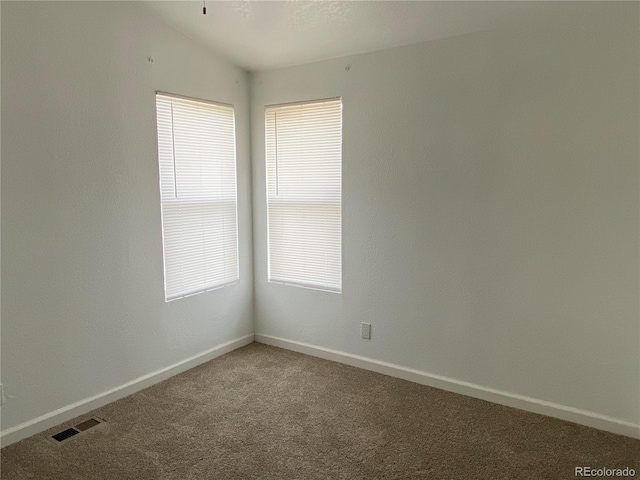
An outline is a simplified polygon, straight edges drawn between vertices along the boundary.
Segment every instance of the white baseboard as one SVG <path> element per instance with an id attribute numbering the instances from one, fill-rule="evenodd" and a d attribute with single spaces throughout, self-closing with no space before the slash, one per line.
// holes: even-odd
<path id="1" fill-rule="evenodd" d="M 0 441 L 2 447 L 26 438 L 112 402 L 137 392 L 224 354 L 254 342 L 254 334 L 250 334 L 220 345 L 170 366 L 135 379 L 125 384 L 46 414 L 0 432 Z"/>
<path id="2" fill-rule="evenodd" d="M 261 334 L 255 334 L 255 341 L 261 343 L 290 350 L 395 377 L 452 392 L 531 412 L 563 420 L 630 437 L 640 439 L 640 425 L 627 422 L 622 420 L 575 408 L 490 388 L 413 369 L 343 352 L 333 350 L 318 346 Z"/>

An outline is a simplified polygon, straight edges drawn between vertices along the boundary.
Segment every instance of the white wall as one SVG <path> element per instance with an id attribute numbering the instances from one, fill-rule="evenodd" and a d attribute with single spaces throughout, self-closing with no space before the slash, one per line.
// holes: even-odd
<path id="1" fill-rule="evenodd" d="M 638 160 L 638 4 L 576 4 L 576 23 L 568 28 L 478 34 L 254 75 L 252 89 L 253 184 L 256 324 L 258 332 L 355 354 L 638 423 L 640 419 L 640 380 Z M 8 398 L 1 411 L 4 431 L 253 332 L 248 82 L 245 73 L 152 17 L 141 5 L 122 2 L 2 2 L 2 379 Z M 153 96 L 155 89 L 236 104 L 241 282 L 235 286 L 164 304 Z M 339 295 L 266 283 L 263 105 L 339 95 L 344 98 L 344 293 Z M 359 322 L 373 323 L 373 339 L 359 339 Z"/>
<path id="2" fill-rule="evenodd" d="M 256 333 L 320 346 L 598 414 L 634 424 L 640 423 L 639 216 L 639 40 L 637 3 L 577 4 L 574 24 L 488 32 L 255 74 L 252 79 L 252 133 Z M 343 97 L 343 248 L 344 278 L 342 295 L 268 283 L 264 162 L 264 105 L 335 96 Z M 372 340 L 359 339 L 359 322 L 372 322 Z"/>
<path id="3" fill-rule="evenodd" d="M 184 360 L 222 343 L 253 333 L 248 81 L 245 73 L 154 18 L 141 4 L 118 2 L 2 2 L 2 379 L 8 399 L 2 410 L 2 431 Z M 155 124 L 155 89 L 236 105 L 240 258 L 240 284 L 170 303 L 164 303 L 160 212 Z"/>

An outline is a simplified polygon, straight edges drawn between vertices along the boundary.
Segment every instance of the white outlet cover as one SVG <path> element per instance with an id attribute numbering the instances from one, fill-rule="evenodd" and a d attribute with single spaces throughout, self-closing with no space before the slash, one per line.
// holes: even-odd
<path id="1" fill-rule="evenodd" d="M 361 323 L 361 337 L 365 339 L 370 339 L 371 337 L 371 324 L 367 323 Z"/>

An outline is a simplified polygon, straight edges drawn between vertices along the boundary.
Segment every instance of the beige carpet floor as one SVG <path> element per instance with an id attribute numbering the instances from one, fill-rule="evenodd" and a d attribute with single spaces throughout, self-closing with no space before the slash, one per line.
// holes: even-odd
<path id="1" fill-rule="evenodd" d="M 110 479 L 419 479 L 573 479 L 575 466 L 606 467 L 631 467 L 640 472 L 640 441 L 404 381 L 332 362 L 254 343 L 43 433 L 4 448 L 1 453 L 1 479 L 65 479 L 69 480 Z M 58 445 L 46 437 L 93 415 L 108 422 Z"/>

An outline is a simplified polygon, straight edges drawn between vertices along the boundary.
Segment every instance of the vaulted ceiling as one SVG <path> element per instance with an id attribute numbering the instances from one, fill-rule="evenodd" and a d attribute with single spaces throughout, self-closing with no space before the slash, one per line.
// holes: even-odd
<path id="1" fill-rule="evenodd" d="M 250 71 L 262 70 L 355 54 L 486 30 L 538 20 L 554 18 L 570 13 L 567 2 L 506 1 L 287 1 L 217 1 L 207 0 L 207 15 L 202 14 L 202 1 L 146 1 L 145 5 L 168 23 Z"/>

